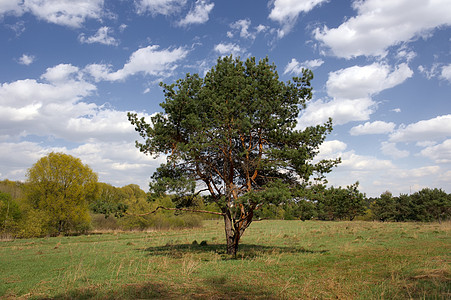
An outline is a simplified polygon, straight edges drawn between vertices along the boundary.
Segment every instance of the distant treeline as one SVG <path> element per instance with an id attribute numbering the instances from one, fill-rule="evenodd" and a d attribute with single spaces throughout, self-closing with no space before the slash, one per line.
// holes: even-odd
<path id="1" fill-rule="evenodd" d="M 438 188 L 433 189 L 425 188 L 415 193 L 409 195 L 403 194 L 395 197 L 388 191 L 375 198 L 368 198 L 363 194 L 358 191 L 358 183 L 345 188 L 339 188 L 318 186 L 306 191 L 304 197 L 290 203 L 287 203 L 277 207 L 273 206 L 262 207 L 258 213 L 258 217 L 265 218 L 290 219 L 299 219 L 306 220 L 310 219 L 325 220 L 352 220 L 357 219 L 371 221 L 393 221 L 397 222 L 408 221 L 414 221 L 429 222 L 436 221 L 440 222 L 451 218 L 451 195 Z"/>
<path id="2" fill-rule="evenodd" d="M 154 214 L 141 215 L 152 211 L 159 206 L 170 208 L 181 207 L 212 211 L 219 211 L 215 204 L 210 202 L 208 198 L 202 196 L 178 198 L 171 195 L 158 195 L 144 192 L 139 186 L 132 184 L 122 187 L 115 187 L 106 183 L 96 183 L 95 191 L 86 208 L 88 214 L 82 219 L 72 219 L 62 228 L 55 227 L 49 211 L 30 205 L 30 194 L 27 190 L 27 183 L 4 180 L 0 184 L 0 233 L 15 237 L 27 237 L 86 232 L 97 230 L 142 230 L 151 228 L 191 227 L 200 226 L 202 219 L 213 217 L 211 215 L 166 211 L 160 211 Z M 440 189 L 424 189 L 410 195 L 402 194 L 396 197 L 389 192 L 385 192 L 376 198 L 368 198 L 358 190 L 358 182 L 345 188 L 317 186 L 301 191 L 294 195 L 292 201 L 278 205 L 264 205 L 255 211 L 257 219 L 345 220 L 404 221 L 440 222 L 451 218 L 451 195 Z"/>

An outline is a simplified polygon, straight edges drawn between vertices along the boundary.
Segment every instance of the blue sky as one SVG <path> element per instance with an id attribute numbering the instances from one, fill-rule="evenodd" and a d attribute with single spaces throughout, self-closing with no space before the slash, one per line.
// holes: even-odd
<path id="1" fill-rule="evenodd" d="M 203 0 L 0 0 L 0 179 L 25 180 L 27 169 L 41 157 L 52 151 L 64 152 L 78 157 L 100 175 L 98 180 L 118 186 L 135 183 L 146 190 L 150 175 L 165 158 L 155 159 L 140 153 L 133 145 L 138 136 L 125 115 L 130 110 L 146 117 L 160 110 L 159 103 L 164 100 L 158 82 L 171 83 L 189 73 L 205 74 L 215 63 L 218 57 L 225 55 L 267 57 L 276 64 L 281 80 L 285 81 L 298 74 L 303 66 L 312 69 L 315 75 L 313 82 L 314 97 L 297 121 L 300 128 L 321 123 L 332 117 L 335 129 L 322 146 L 320 158 L 342 157 L 342 164 L 327 177 L 333 186 L 346 186 L 358 180 L 362 191 L 374 197 L 387 190 L 394 194 L 414 192 L 425 187 L 437 187 L 451 193 L 451 0 L 375 0 L 343 1 L 319 0 L 225 1 Z"/>

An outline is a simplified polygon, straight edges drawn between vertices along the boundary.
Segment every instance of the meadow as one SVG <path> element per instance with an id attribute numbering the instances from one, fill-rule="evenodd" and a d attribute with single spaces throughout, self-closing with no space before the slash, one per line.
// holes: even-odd
<path id="1" fill-rule="evenodd" d="M 223 222 L 209 220 L 201 228 L 140 232 L 114 232 L 85 235 L 13 240 L 0 242 L 0 298 L 5 299 L 192 299 L 445 299 L 451 299 L 451 275 L 450 266 L 451 242 L 450 235 L 451 223 L 406 223 L 298 221 L 262 221 L 253 223 L 243 236 L 237 257 L 233 258 L 225 254 Z"/>

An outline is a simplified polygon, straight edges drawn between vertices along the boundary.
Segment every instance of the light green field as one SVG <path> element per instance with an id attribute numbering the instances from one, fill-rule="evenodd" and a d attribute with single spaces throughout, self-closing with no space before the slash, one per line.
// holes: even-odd
<path id="1" fill-rule="evenodd" d="M 407 299 L 451 299 L 451 282 L 450 259 L 451 255 L 450 222 L 439 224 L 351 222 L 281 221 L 263 221 L 253 223 L 244 235 L 237 259 L 233 259 L 225 254 L 223 225 L 221 221 L 206 221 L 203 228 L 194 229 L 131 233 L 113 233 L 98 235 L 5 241 L 0 242 L 0 298 L 111 299 L 183 298 L 190 299 Z M 200 245 L 204 240 L 208 245 Z"/>

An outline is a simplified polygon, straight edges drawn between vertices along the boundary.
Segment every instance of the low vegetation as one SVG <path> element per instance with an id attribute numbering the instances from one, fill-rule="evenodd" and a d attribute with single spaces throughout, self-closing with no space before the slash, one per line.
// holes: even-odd
<path id="1" fill-rule="evenodd" d="M 333 222 L 327 221 L 257 221 L 244 235 L 237 257 L 233 259 L 227 254 L 222 243 L 223 228 L 220 221 L 205 221 L 202 228 L 103 234 L 4 241 L 0 243 L 0 298 L 67 299 L 73 298 L 92 299 L 182 298 L 201 299 L 378 299 L 449 299 L 451 295 L 451 276 L 449 251 L 451 223 L 389 223 L 354 221 Z"/>

